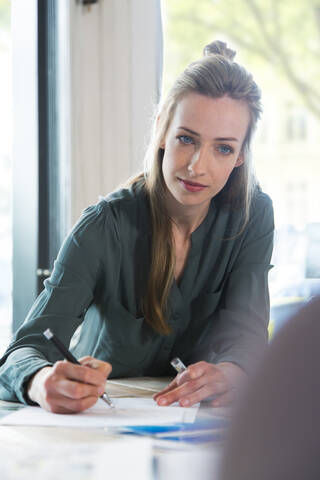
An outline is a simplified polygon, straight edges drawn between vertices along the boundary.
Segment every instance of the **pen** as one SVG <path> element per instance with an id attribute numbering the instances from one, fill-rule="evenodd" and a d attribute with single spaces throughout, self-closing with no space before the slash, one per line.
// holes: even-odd
<path id="1" fill-rule="evenodd" d="M 76 364 L 81 365 L 81 364 L 72 354 L 58 338 L 57 336 L 52 333 L 52 332 L 49 328 L 43 332 L 43 334 L 47 339 L 47 340 L 51 341 L 63 356 L 69 361 L 74 364 Z M 114 405 L 106 391 L 99 397 L 103 400 L 113 409 Z"/>
<path id="2" fill-rule="evenodd" d="M 187 369 L 187 368 L 181 360 L 180 358 L 176 357 L 172 359 L 170 363 L 171 363 L 172 367 L 178 372 L 176 373 L 181 373 Z"/>
<path id="3" fill-rule="evenodd" d="M 187 368 L 181 360 L 180 358 L 176 357 L 172 359 L 170 363 L 172 366 L 179 374 L 186 370 Z M 212 395 L 208 397 L 205 399 L 201 401 L 204 403 L 206 403 L 214 401 L 217 397 L 217 395 Z"/>

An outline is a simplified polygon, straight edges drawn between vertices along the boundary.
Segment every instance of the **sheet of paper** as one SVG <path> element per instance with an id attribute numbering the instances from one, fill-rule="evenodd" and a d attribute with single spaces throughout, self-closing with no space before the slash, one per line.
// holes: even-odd
<path id="1" fill-rule="evenodd" d="M 131 425 L 157 425 L 180 422 L 194 422 L 199 407 L 184 408 L 177 405 L 172 406 L 160 407 L 151 398 L 118 398 L 113 400 L 115 404 L 115 408 L 109 408 L 104 402 L 99 399 L 95 406 L 85 412 L 76 414 L 54 414 L 46 411 L 38 407 L 26 407 L 20 410 L 10 414 L 0 420 L 0 424 L 5 425 L 53 426 L 70 427 L 113 427 Z"/>

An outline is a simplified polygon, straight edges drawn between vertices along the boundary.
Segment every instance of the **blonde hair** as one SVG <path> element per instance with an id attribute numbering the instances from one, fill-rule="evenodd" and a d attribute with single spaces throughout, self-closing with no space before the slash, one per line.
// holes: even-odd
<path id="1" fill-rule="evenodd" d="M 258 185 L 252 166 L 250 150 L 251 139 L 261 112 L 260 91 L 250 74 L 241 66 L 233 61 L 235 54 L 224 42 L 216 41 L 204 47 L 204 58 L 189 65 L 176 80 L 165 100 L 160 107 L 157 118 L 157 123 L 146 156 L 146 164 L 145 173 L 134 179 L 129 183 L 142 182 L 149 196 L 152 222 L 152 231 L 151 262 L 148 282 L 142 306 L 146 321 L 160 334 L 168 335 L 171 331 L 166 319 L 168 315 L 168 298 L 174 279 L 175 257 L 171 226 L 171 220 L 165 206 L 166 187 L 162 172 L 162 163 L 164 151 L 160 146 L 165 138 L 177 106 L 181 99 L 191 92 L 214 98 L 228 97 L 245 102 L 249 108 L 250 118 L 248 127 L 242 147 L 242 152 L 244 156 L 244 163 L 233 170 L 225 186 L 217 195 L 215 199 L 220 206 L 228 204 L 232 207 L 241 207 L 244 213 L 243 230 L 248 222 L 252 195 Z"/>

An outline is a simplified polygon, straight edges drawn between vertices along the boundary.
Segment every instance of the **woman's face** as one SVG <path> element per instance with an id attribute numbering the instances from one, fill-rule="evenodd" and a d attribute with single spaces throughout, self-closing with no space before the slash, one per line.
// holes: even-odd
<path id="1" fill-rule="evenodd" d="M 194 93 L 190 93 L 183 98 L 177 106 L 166 136 L 161 146 L 164 150 L 162 169 L 166 185 L 174 200 L 185 206 L 194 206 L 208 207 L 212 198 L 219 193 L 226 183 L 233 169 L 244 163 L 241 148 L 248 128 L 250 116 L 246 103 L 225 96 L 217 99 Z"/>

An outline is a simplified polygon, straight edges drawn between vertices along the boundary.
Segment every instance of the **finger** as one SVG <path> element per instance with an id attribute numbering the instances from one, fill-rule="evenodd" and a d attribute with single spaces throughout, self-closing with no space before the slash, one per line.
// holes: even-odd
<path id="1" fill-rule="evenodd" d="M 185 371 L 178 376 L 178 386 L 186 381 L 196 379 L 204 375 L 210 375 L 213 380 L 217 377 L 221 377 L 223 374 L 221 370 L 214 365 L 203 361 L 201 361 L 194 364 L 189 365 Z"/>
<path id="2" fill-rule="evenodd" d="M 177 387 L 177 377 L 171 381 L 165 388 L 158 392 L 153 395 L 153 399 L 156 400 L 157 400 L 157 398 L 167 392 L 168 392 Z"/>
<path id="3" fill-rule="evenodd" d="M 105 378 L 102 373 L 98 370 L 93 369 L 87 366 L 78 365 L 65 361 L 61 362 L 58 362 L 54 365 L 52 373 L 51 380 L 58 381 L 62 377 L 88 384 L 95 385 L 99 387 L 104 386 L 105 382 Z"/>
<path id="4" fill-rule="evenodd" d="M 170 389 L 169 391 L 163 392 L 157 397 L 157 401 L 158 405 L 169 405 L 175 402 L 192 391 L 201 387 L 203 380 L 201 379 L 194 380 L 190 380 L 178 386 L 178 380 L 179 374 L 176 378 L 176 384 L 175 388 Z"/>
<path id="5" fill-rule="evenodd" d="M 228 387 L 226 383 L 217 382 L 214 385 L 210 384 L 205 384 L 197 390 L 192 392 L 192 393 L 180 398 L 179 402 L 180 406 L 187 407 L 191 406 L 205 400 L 209 397 L 219 395 L 219 397 L 227 392 Z"/>
<path id="6" fill-rule="evenodd" d="M 109 376 L 112 370 L 112 366 L 109 362 L 105 362 L 92 357 L 86 356 L 87 357 L 83 357 L 79 360 L 82 365 L 87 366 L 94 369 L 95 370 L 99 371 L 103 375 L 105 379 Z"/>
<path id="7" fill-rule="evenodd" d="M 177 374 L 177 375 L 171 383 L 165 388 L 158 392 L 153 396 L 154 400 L 157 400 L 159 397 L 168 392 L 171 391 L 177 387 L 190 380 L 199 376 L 203 375 L 204 371 L 202 367 L 201 368 L 202 362 L 199 362 L 199 367 L 198 364 L 190 365 L 186 370 L 181 373 Z"/>
<path id="8" fill-rule="evenodd" d="M 48 393 L 54 396 L 58 396 L 66 397 L 70 399 L 83 399 L 89 397 L 94 397 L 97 399 L 104 391 L 104 386 L 96 386 L 84 383 L 62 378 L 52 386 L 48 388 Z"/>
<path id="9" fill-rule="evenodd" d="M 188 366 L 187 370 L 176 377 L 177 384 L 177 388 L 169 390 L 170 392 L 161 393 L 161 395 L 157 397 L 157 403 L 160 405 L 168 405 L 178 401 L 189 394 L 208 384 L 210 389 L 210 395 L 224 391 L 228 388 L 223 373 L 213 365 L 205 362 L 197 362 L 199 363 Z"/>
<path id="10" fill-rule="evenodd" d="M 192 370 L 189 366 L 186 370 L 177 375 L 176 380 L 177 386 L 179 386 L 186 382 L 196 378 L 200 376 L 193 368 Z"/>
<path id="11" fill-rule="evenodd" d="M 70 399 L 66 397 L 61 396 L 57 397 L 53 397 L 48 400 L 44 406 L 46 409 L 53 413 L 62 413 L 67 414 L 81 412 L 90 408 L 96 403 L 98 397 L 88 397 L 81 399 Z"/>
<path id="12" fill-rule="evenodd" d="M 226 392 L 228 387 L 225 381 L 213 381 L 210 375 L 204 375 L 195 380 L 191 380 L 177 387 L 177 388 L 158 399 L 158 405 L 169 405 L 175 402 L 179 401 L 182 406 L 187 406 L 195 404 L 209 396 Z"/>

